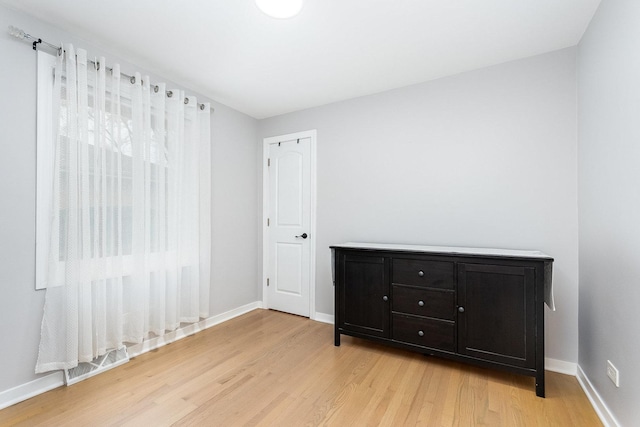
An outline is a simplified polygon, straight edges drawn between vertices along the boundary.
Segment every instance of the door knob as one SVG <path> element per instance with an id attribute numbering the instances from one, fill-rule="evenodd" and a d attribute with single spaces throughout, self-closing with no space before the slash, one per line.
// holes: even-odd
<path id="1" fill-rule="evenodd" d="M 382 301 L 386 301 L 384 302 L 388 301 L 388 296 L 384 295 L 382 299 L 384 300 Z"/>
<path id="2" fill-rule="evenodd" d="M 307 233 L 303 233 L 300 235 L 295 236 L 296 238 L 300 238 L 305 239 L 308 237 Z"/>
<path id="3" fill-rule="evenodd" d="M 465 310 L 464 307 L 460 306 L 459 308 L 458 306 L 458 310 L 460 313 L 464 313 Z"/>

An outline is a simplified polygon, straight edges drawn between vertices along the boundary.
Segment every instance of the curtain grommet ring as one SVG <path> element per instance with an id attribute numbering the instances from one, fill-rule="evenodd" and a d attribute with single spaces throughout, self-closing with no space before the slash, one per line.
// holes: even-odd
<path id="1" fill-rule="evenodd" d="M 156 85 L 154 87 L 154 93 L 158 93 L 159 89 L 159 87 L 160 86 Z"/>
<path id="2" fill-rule="evenodd" d="M 200 110 L 204 110 L 205 109 L 205 105 L 204 104 L 200 104 Z"/>
<path id="3" fill-rule="evenodd" d="M 171 98 L 173 96 L 173 92 L 171 91 L 167 91 L 166 93 L 167 97 Z"/>
<path id="4" fill-rule="evenodd" d="M 131 76 L 130 81 L 131 84 L 135 84 L 136 80 L 135 76 Z"/>
<path id="5" fill-rule="evenodd" d="M 184 103 L 186 106 L 189 102 L 189 100 L 186 96 L 184 99 Z"/>

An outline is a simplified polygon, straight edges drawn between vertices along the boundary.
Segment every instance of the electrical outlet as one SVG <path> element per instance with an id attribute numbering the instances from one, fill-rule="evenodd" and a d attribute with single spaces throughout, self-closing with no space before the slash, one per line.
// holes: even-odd
<path id="1" fill-rule="evenodd" d="M 619 380 L 619 372 L 617 368 L 610 362 L 612 361 L 607 360 L 607 375 L 615 385 L 617 387 L 621 386 L 620 385 Z"/>

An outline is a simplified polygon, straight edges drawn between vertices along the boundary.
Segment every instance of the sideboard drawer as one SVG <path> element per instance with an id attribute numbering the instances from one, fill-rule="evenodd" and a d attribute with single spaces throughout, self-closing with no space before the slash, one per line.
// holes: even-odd
<path id="1" fill-rule="evenodd" d="M 392 265 L 392 283 L 446 289 L 454 289 L 454 263 L 446 261 L 438 261 L 422 259 L 394 258 Z"/>
<path id="2" fill-rule="evenodd" d="M 398 314 L 394 314 L 392 320 L 393 324 L 392 329 L 392 339 L 396 341 L 401 341 L 425 347 L 440 349 L 447 351 L 454 351 L 455 323 L 451 321 L 437 320 Z"/>
<path id="3" fill-rule="evenodd" d="M 424 289 L 399 285 L 394 285 L 392 291 L 392 311 L 421 316 L 437 318 L 447 320 L 454 320 L 455 310 L 455 294 L 453 291 L 429 289 Z"/>

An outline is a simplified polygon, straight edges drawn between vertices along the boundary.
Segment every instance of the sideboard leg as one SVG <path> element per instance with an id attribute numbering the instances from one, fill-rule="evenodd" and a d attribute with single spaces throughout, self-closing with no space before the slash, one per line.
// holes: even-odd
<path id="1" fill-rule="evenodd" d="M 335 328 L 335 332 L 334 343 L 335 346 L 340 346 L 340 334 L 337 328 Z"/>
<path id="2" fill-rule="evenodd" d="M 544 398 L 545 396 L 545 372 L 543 368 L 543 370 L 537 372 L 535 379 L 536 379 L 536 395 L 539 397 Z"/>

